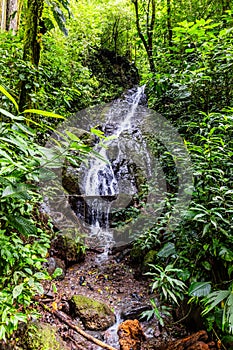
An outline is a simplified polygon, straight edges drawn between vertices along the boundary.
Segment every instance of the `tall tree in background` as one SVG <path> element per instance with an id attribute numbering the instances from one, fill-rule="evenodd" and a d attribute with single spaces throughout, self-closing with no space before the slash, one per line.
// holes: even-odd
<path id="1" fill-rule="evenodd" d="M 0 0 L 0 24 L 1 30 L 7 30 L 5 31 L 13 30 L 14 34 L 18 30 L 20 14 L 23 1 L 21 0 Z"/>
<path id="2" fill-rule="evenodd" d="M 39 32 L 39 25 L 42 15 L 44 4 L 44 0 L 28 0 L 27 3 L 25 22 L 24 44 L 23 53 L 23 60 L 32 64 L 34 68 L 38 68 L 40 58 L 41 46 L 41 38 Z M 20 93 L 19 106 L 20 110 L 31 107 L 31 103 L 30 96 L 26 88 L 27 80 L 23 80 Z"/>
<path id="3" fill-rule="evenodd" d="M 168 37 L 168 43 L 171 48 L 172 45 L 172 37 L 173 33 L 172 33 L 171 16 L 171 0 L 167 0 L 167 21 Z"/>
<path id="4" fill-rule="evenodd" d="M 40 44 L 39 29 L 39 24 L 42 17 L 43 8 L 44 4 L 44 0 L 28 0 L 27 4 L 26 17 L 25 29 L 24 40 L 24 45 L 23 60 L 31 62 L 34 66 L 38 67 L 39 63 L 41 46 Z"/>
<path id="5" fill-rule="evenodd" d="M 155 72 L 155 66 L 153 58 L 153 39 L 155 24 L 155 0 L 147 0 L 147 1 L 140 4 L 140 0 L 132 0 L 132 1 L 134 5 L 136 18 L 136 25 L 139 37 L 141 39 L 147 54 L 151 72 Z M 145 19 L 145 23 L 143 26 L 141 19 L 141 18 Z"/>

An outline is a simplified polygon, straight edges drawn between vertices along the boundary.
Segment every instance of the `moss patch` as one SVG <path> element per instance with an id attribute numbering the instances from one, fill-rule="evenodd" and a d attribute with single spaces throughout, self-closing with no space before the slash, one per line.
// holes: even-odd
<path id="1" fill-rule="evenodd" d="M 85 327 L 90 330 L 104 330 L 112 326 L 115 322 L 115 316 L 111 309 L 104 303 L 95 300 L 82 295 L 74 295 L 71 300 L 71 306 L 73 310 L 75 316 L 78 316 L 82 321 Z"/>
<path id="2" fill-rule="evenodd" d="M 27 350 L 66 350 L 68 349 L 63 341 L 60 336 L 56 334 L 58 332 L 57 331 L 56 327 L 46 324 L 42 323 L 40 324 L 31 324 L 28 328 L 25 337 L 25 345 Z"/>

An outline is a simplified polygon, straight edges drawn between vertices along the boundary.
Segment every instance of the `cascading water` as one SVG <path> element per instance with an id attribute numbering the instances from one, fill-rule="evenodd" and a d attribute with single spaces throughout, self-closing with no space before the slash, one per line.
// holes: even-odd
<path id="1" fill-rule="evenodd" d="M 107 109 L 105 123 L 100 127 L 107 139 L 98 142 L 94 149 L 99 155 L 98 157 L 89 157 L 88 161 L 80 167 L 80 186 L 83 198 L 82 203 L 76 205 L 75 211 L 80 218 L 84 219 L 89 226 L 89 236 L 91 240 L 105 249 L 105 253 L 102 257 L 107 254 L 109 247 L 115 243 L 111 226 L 111 220 L 112 210 L 118 207 L 124 208 L 130 204 L 134 195 L 138 194 L 138 185 L 135 176 L 135 164 L 140 164 L 144 162 L 142 168 L 147 168 L 147 174 L 150 174 L 150 157 L 144 140 L 138 126 L 137 108 L 144 98 L 144 92 L 145 86 L 130 90 L 126 95 L 123 100 L 117 100 Z"/>

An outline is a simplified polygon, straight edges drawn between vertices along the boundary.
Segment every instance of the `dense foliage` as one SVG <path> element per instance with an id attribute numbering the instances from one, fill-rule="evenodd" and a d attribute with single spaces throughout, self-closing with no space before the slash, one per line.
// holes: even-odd
<path id="1" fill-rule="evenodd" d="M 193 165 L 194 191 L 190 204 L 182 221 L 174 230 L 167 230 L 176 192 L 176 176 L 169 152 L 162 147 L 156 150 L 159 160 L 167 170 L 166 175 L 169 191 L 166 206 L 157 223 L 141 235 L 135 244 L 141 259 L 150 251 L 156 251 L 148 266 L 153 289 L 158 291 L 164 303 L 178 303 L 180 299 L 187 298 L 201 306 L 209 330 L 215 330 L 219 336 L 233 332 L 232 268 L 233 256 L 232 220 L 233 196 L 232 184 L 233 170 L 233 44 L 233 13 L 231 1 L 210 2 L 203 0 L 185 2 L 179 1 L 174 2 L 161 0 L 77 1 L 45 1 L 42 16 L 38 22 L 37 42 L 40 46 L 40 61 L 38 66 L 25 57 L 25 32 L 28 28 L 26 7 L 22 9 L 20 26 L 16 35 L 11 32 L 1 32 L 0 61 L 2 81 L 1 112 L 0 174 L 1 180 L 0 216 L 1 265 L 0 288 L 0 338 L 4 338 L 17 328 L 18 322 L 27 320 L 33 295 L 42 292 L 40 281 L 46 275 L 40 271 L 50 242 L 40 223 L 36 204 L 41 200 L 35 185 L 38 179 L 38 170 L 44 157 L 48 156 L 42 146 L 38 147 L 36 140 L 42 144 L 43 134 L 47 133 L 52 123 L 28 112 L 24 118 L 18 111 L 18 103 L 22 94 L 26 95 L 28 107 L 46 110 L 66 116 L 90 105 L 108 101 L 120 95 L 124 89 L 138 81 L 137 67 L 142 84 L 147 83 L 148 106 L 165 116 L 179 131 L 190 153 Z M 163 324 L 153 300 L 154 313 Z"/>

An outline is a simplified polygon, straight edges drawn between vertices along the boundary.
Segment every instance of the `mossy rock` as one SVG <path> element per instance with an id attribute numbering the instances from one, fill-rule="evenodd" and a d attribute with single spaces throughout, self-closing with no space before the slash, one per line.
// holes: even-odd
<path id="1" fill-rule="evenodd" d="M 64 261 L 66 265 L 66 267 L 71 266 L 71 265 L 81 261 L 84 259 L 84 252 L 82 248 L 82 242 L 77 242 L 74 237 L 73 239 L 71 236 L 59 234 L 56 238 L 52 240 L 51 245 L 50 252 L 52 253 L 51 255 L 55 256 L 60 259 Z"/>
<path id="2" fill-rule="evenodd" d="M 134 245 L 132 249 L 131 248 L 130 257 L 133 264 L 137 264 L 137 266 L 142 264 L 143 262 L 143 260 L 145 255 L 144 251 L 139 247 L 141 246 Z"/>
<path id="3" fill-rule="evenodd" d="M 145 255 L 142 266 L 143 271 L 148 271 L 149 269 L 148 263 L 149 264 L 153 264 L 155 263 L 158 252 L 159 251 L 153 250 L 151 250 Z"/>
<path id="4" fill-rule="evenodd" d="M 115 316 L 113 312 L 109 307 L 109 306 L 102 302 L 97 301 L 88 297 L 81 295 L 74 295 L 70 302 L 73 313 L 75 317 L 79 317 L 83 323 L 86 329 L 97 331 L 105 330 L 110 327 L 114 324 L 116 320 Z"/>
<path id="5" fill-rule="evenodd" d="M 57 333 L 57 328 L 48 324 L 43 323 L 40 323 L 36 324 L 30 324 L 28 327 L 24 340 L 25 345 L 25 349 L 30 350 L 68 350 L 67 346 L 61 338 Z"/>

